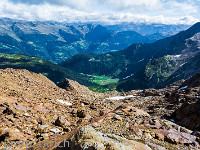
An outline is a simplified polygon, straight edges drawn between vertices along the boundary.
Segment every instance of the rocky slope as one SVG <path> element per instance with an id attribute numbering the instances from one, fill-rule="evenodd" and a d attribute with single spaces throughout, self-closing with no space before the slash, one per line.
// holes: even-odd
<path id="1" fill-rule="evenodd" d="M 199 145 L 199 135 L 195 132 L 166 119 L 172 117 L 175 110 L 181 108 L 182 104 L 188 101 L 194 102 L 194 96 L 200 93 L 199 87 L 178 89 L 183 82 L 176 83 L 165 89 L 156 90 L 154 89 L 132 91 L 124 93 L 112 92 L 102 94 L 89 91 L 88 88 L 83 86 L 72 80 L 66 80 L 58 85 L 63 88 L 62 89 L 57 86 L 51 81 L 41 74 L 32 73 L 26 70 L 5 69 L 0 71 L 0 135 L 1 147 L 8 146 L 11 141 L 15 144 L 11 145 L 16 149 L 31 148 L 29 149 L 68 149 L 72 150 L 89 149 L 100 149 L 117 150 L 123 149 L 128 150 L 135 149 L 139 150 L 162 149 L 168 149 L 172 150 L 177 149 L 198 149 Z M 50 141 L 64 141 L 59 145 L 52 144 L 47 146 L 47 139 Z M 29 145 L 23 147 L 16 144 L 20 140 L 27 141 Z M 179 102 L 180 97 L 186 98 Z M 67 147 L 63 148 L 65 142 Z M 173 93 L 177 99 L 174 99 Z M 7 139 L 6 144 L 4 139 Z M 185 97 L 183 93 L 186 93 Z M 69 142 L 69 148 L 67 145 Z"/>
<path id="2" fill-rule="evenodd" d="M 194 130 L 197 135 L 200 136 L 200 132 L 199 134 L 200 128 L 200 93 L 199 89 L 200 85 L 200 73 L 198 73 L 196 74 L 184 82 L 183 82 L 179 88 L 180 90 L 176 92 L 173 93 L 170 98 L 173 102 L 177 103 L 177 101 L 182 101 L 183 105 L 172 114 L 172 116 L 179 124 L 184 126 L 190 129 Z M 193 91 L 190 90 L 193 89 Z M 196 90 L 197 92 L 194 91 Z"/>
<path id="3" fill-rule="evenodd" d="M 15 20 L 4 18 L 0 20 L 0 52 L 10 54 L 17 53 L 21 52 L 27 55 L 41 57 L 48 60 L 52 61 L 56 63 L 60 62 L 76 54 L 83 53 L 103 53 L 123 49 L 134 43 L 146 43 L 153 42 L 157 40 L 166 37 L 159 35 L 152 35 L 145 36 L 133 31 L 120 32 L 111 30 L 104 27 L 100 25 L 75 25 L 77 26 L 70 25 L 66 25 L 36 21 L 29 21 Z"/>
<path id="4" fill-rule="evenodd" d="M 61 134 L 67 132 L 76 128 L 76 123 L 78 118 L 74 118 L 72 114 L 77 114 L 85 118 L 86 112 L 90 112 L 87 116 L 88 120 L 90 118 L 89 114 L 94 117 L 97 113 L 91 112 L 94 110 L 89 108 L 92 103 L 100 94 L 96 94 L 90 91 L 85 87 L 78 88 L 78 92 L 71 91 L 67 91 L 58 87 L 51 81 L 47 78 L 41 74 L 32 73 L 26 70 L 21 70 L 7 69 L 5 70 L 0 70 L 0 88 L 1 116 L 1 140 L 7 138 L 15 141 L 18 140 L 32 140 L 35 142 L 38 138 L 51 137 L 57 133 Z M 82 111 L 82 106 L 80 102 L 85 100 L 89 101 L 88 102 L 88 108 Z M 71 81 L 75 84 L 79 83 Z M 63 127 L 65 127 L 65 131 L 63 131 Z M 76 107 L 70 107 L 71 105 Z M 59 122 L 62 120 L 63 122 Z"/>

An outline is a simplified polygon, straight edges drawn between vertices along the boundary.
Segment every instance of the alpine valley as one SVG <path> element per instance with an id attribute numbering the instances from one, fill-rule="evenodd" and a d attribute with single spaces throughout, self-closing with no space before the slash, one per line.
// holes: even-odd
<path id="1" fill-rule="evenodd" d="M 122 91 L 127 91 L 135 89 L 156 88 L 162 88 L 174 82 L 182 79 L 186 79 L 200 71 L 200 47 L 200 23 L 197 23 L 188 29 L 170 37 L 165 38 L 157 41 L 153 43 L 144 43 L 134 44 L 122 50 L 115 52 L 111 52 L 103 54 L 79 54 L 72 57 L 66 60 L 60 64 L 61 66 L 69 69 L 76 72 L 80 72 L 86 74 L 93 74 L 101 76 L 103 75 L 108 76 L 119 79 L 117 90 Z"/>
<path id="2" fill-rule="evenodd" d="M 135 23 L 122 23 L 111 25 L 91 23 L 79 23 L 55 22 L 16 20 L 3 17 L 0 21 L 0 150 L 94 150 L 200 150 L 200 22 L 192 26 L 184 25 L 174 25 Z"/>

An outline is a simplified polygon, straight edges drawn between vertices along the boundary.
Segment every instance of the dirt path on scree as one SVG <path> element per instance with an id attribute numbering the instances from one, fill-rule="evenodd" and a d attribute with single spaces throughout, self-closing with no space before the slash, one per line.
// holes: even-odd
<path id="1" fill-rule="evenodd" d="M 115 109 L 109 112 L 104 115 L 93 119 L 91 122 L 83 124 L 79 126 L 74 130 L 64 135 L 56 136 L 58 137 L 53 137 L 47 140 L 52 141 L 63 141 L 64 139 L 67 140 L 80 130 L 83 126 L 90 125 L 94 123 L 98 122 L 103 119 L 107 117 L 110 113 L 114 113 L 119 110 L 123 108 L 120 106 Z M 32 147 L 26 148 L 24 149 L 29 150 L 63 150 L 67 148 L 65 148 L 53 147 L 41 148 L 41 146 L 40 145 L 45 145 L 44 144 L 44 142 L 39 143 L 41 144 L 39 145 L 40 144 L 33 145 Z"/>

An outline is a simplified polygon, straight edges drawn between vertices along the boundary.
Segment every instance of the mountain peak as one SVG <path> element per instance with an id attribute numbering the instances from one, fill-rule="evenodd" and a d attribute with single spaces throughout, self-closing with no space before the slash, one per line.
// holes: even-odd
<path id="1" fill-rule="evenodd" d="M 101 42 L 106 40 L 111 37 L 111 36 L 113 32 L 105 27 L 101 26 L 102 25 L 97 25 L 95 28 L 88 33 L 86 34 L 86 38 L 89 40 L 94 42 L 95 41 L 101 41 Z"/>
<path id="2" fill-rule="evenodd" d="M 200 22 L 197 23 L 192 26 L 187 30 L 185 31 L 192 32 L 189 34 L 194 34 L 198 32 L 200 32 Z"/>

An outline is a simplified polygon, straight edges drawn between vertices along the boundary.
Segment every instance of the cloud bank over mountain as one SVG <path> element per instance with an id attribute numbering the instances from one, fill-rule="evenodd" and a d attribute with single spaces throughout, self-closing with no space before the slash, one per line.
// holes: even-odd
<path id="1" fill-rule="evenodd" d="M 45 0 L 2 0 L 0 3 L 0 17 L 6 17 L 10 18 L 31 20 L 52 21 L 82 22 L 101 22 L 109 24 L 114 24 L 122 22 L 138 22 L 153 23 L 176 24 L 193 24 L 199 21 L 200 19 L 199 13 L 200 3 L 198 0 L 150 0 L 152 1 L 146 0 L 108 0 Z"/>

